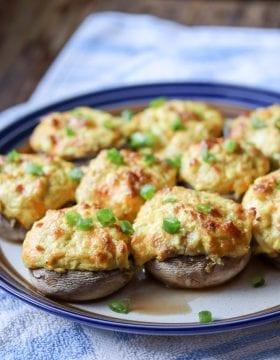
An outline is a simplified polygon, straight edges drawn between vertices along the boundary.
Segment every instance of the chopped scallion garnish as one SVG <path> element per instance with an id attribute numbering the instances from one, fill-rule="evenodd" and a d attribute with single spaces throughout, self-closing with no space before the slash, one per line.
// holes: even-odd
<path id="1" fill-rule="evenodd" d="M 26 166 L 25 170 L 27 174 L 30 174 L 36 176 L 40 176 L 44 175 L 43 167 L 41 165 L 34 163 L 28 163 Z"/>
<path id="2" fill-rule="evenodd" d="M 114 164 L 118 165 L 122 165 L 124 162 L 124 158 L 120 151 L 114 148 L 107 150 L 107 158 Z"/>
<path id="3" fill-rule="evenodd" d="M 153 134 L 148 132 L 149 133 L 146 133 L 136 132 L 132 134 L 130 138 L 130 143 L 131 147 L 137 149 L 143 147 L 151 147 L 155 144 L 156 140 L 156 138 Z"/>
<path id="4" fill-rule="evenodd" d="M 89 217 L 85 217 L 87 218 L 81 218 L 77 221 L 76 225 L 78 229 L 86 231 L 91 229 L 93 226 L 93 219 Z"/>
<path id="5" fill-rule="evenodd" d="M 237 142 L 233 139 L 228 139 L 224 142 L 223 146 L 224 150 L 228 153 L 234 153 L 237 147 Z"/>
<path id="6" fill-rule="evenodd" d="M 179 220 L 175 217 L 169 217 L 164 219 L 163 220 L 163 225 L 162 223 L 163 230 L 170 234 L 174 234 L 179 232 L 181 225 Z"/>
<path id="7" fill-rule="evenodd" d="M 167 197 L 167 198 L 163 200 L 163 204 L 168 203 L 175 203 L 179 200 L 177 198 L 173 197 Z"/>
<path id="8" fill-rule="evenodd" d="M 69 126 L 65 126 L 64 129 L 65 133 L 68 137 L 72 137 L 76 135 L 75 131 L 70 127 Z"/>
<path id="9" fill-rule="evenodd" d="M 252 117 L 250 122 L 252 127 L 255 129 L 260 129 L 266 127 L 266 124 L 260 119 L 256 117 Z"/>
<path id="10" fill-rule="evenodd" d="M 143 160 L 146 164 L 151 165 L 156 164 L 156 159 L 154 155 L 152 154 L 146 154 L 145 156 L 144 154 Z"/>
<path id="11" fill-rule="evenodd" d="M 124 120 L 128 122 L 129 121 L 133 118 L 134 114 L 134 112 L 128 109 L 124 110 L 123 110 L 121 114 L 121 116 Z"/>
<path id="12" fill-rule="evenodd" d="M 250 280 L 251 286 L 255 288 L 263 286 L 265 283 L 265 279 L 260 275 L 257 275 L 253 276 Z"/>
<path id="13" fill-rule="evenodd" d="M 133 235 L 134 231 L 132 225 L 129 221 L 125 220 L 121 220 L 120 223 L 120 227 L 122 232 L 126 234 Z"/>
<path id="14" fill-rule="evenodd" d="M 140 190 L 140 195 L 143 199 L 148 200 L 152 198 L 156 192 L 156 189 L 154 185 L 150 184 L 145 184 Z"/>
<path id="15" fill-rule="evenodd" d="M 199 321 L 202 323 L 207 323 L 212 322 L 212 313 L 210 311 L 206 310 L 202 311 L 201 310 L 198 314 L 199 318 Z"/>
<path id="16" fill-rule="evenodd" d="M 210 204 L 206 204 L 205 202 L 205 204 L 201 203 L 202 204 L 198 204 L 197 203 L 196 208 L 200 213 L 207 214 L 211 212 L 212 210 L 212 206 Z"/>
<path id="17" fill-rule="evenodd" d="M 207 147 L 203 147 L 201 151 L 201 156 L 203 161 L 207 163 L 211 163 L 210 164 L 214 162 L 215 160 L 215 156 L 209 151 Z"/>
<path id="18" fill-rule="evenodd" d="M 103 126 L 107 129 L 112 129 L 114 126 L 112 119 L 109 118 L 107 119 L 103 122 Z"/>
<path id="19" fill-rule="evenodd" d="M 84 174 L 83 170 L 80 168 L 79 167 L 72 169 L 69 173 L 70 180 L 71 179 L 75 181 L 80 181 Z"/>
<path id="20" fill-rule="evenodd" d="M 124 314 L 128 314 L 130 310 L 130 300 L 128 299 L 122 299 L 118 300 L 114 300 L 108 305 L 111 310 L 118 313 Z"/>
<path id="21" fill-rule="evenodd" d="M 71 212 L 67 212 L 65 215 L 66 222 L 71 225 L 76 225 L 81 218 L 81 216 L 78 212 L 74 211 L 69 211 Z"/>
<path id="22" fill-rule="evenodd" d="M 150 107 L 155 108 L 159 107 L 166 103 L 166 98 L 162 97 L 158 97 L 160 98 L 157 98 L 151 101 L 149 104 Z"/>
<path id="23" fill-rule="evenodd" d="M 181 164 L 181 156 L 180 155 L 173 158 L 169 158 L 165 159 L 166 163 L 172 167 L 178 170 L 179 168 L 180 170 Z"/>
<path id="24" fill-rule="evenodd" d="M 20 154 L 15 150 L 10 151 L 7 155 L 7 160 L 8 162 L 12 162 L 16 161 L 20 159 Z"/>
<path id="25" fill-rule="evenodd" d="M 180 116 L 176 116 L 178 117 L 171 123 L 171 128 L 173 131 L 184 130 L 186 129 L 185 125 L 184 125 Z"/>
<path id="26" fill-rule="evenodd" d="M 102 209 L 98 210 L 97 209 L 96 214 L 97 219 L 100 223 L 100 224 L 106 227 L 109 227 L 115 224 L 116 220 L 116 219 L 111 209 L 105 208 Z"/>

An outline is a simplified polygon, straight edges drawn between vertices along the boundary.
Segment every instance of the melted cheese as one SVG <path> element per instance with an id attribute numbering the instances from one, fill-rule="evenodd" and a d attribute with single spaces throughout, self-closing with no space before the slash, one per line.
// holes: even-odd
<path id="1" fill-rule="evenodd" d="M 177 155 L 181 153 L 191 144 L 206 138 L 213 137 L 221 135 L 223 124 L 223 117 L 218 111 L 203 103 L 197 102 L 178 100 L 166 101 L 163 105 L 155 108 L 150 107 L 135 115 L 131 122 L 128 125 L 126 131 L 130 134 L 137 132 L 151 132 L 155 137 L 156 141 L 153 150 L 162 158 Z M 173 125 L 179 120 L 184 128 L 184 130 L 174 130 Z"/>
<path id="2" fill-rule="evenodd" d="M 197 190 L 203 190 L 225 194 L 229 194 L 233 193 L 237 199 L 246 191 L 254 179 L 265 174 L 269 171 L 269 160 L 256 148 L 252 145 L 247 143 L 236 143 L 236 149 L 232 152 L 227 152 L 224 147 L 227 139 L 214 139 L 212 140 L 204 141 L 196 145 L 192 145 L 182 156 L 182 163 L 180 172 L 181 178 Z M 213 162 L 207 162 L 203 160 L 203 151 L 208 151 L 214 158 Z"/>
<path id="3" fill-rule="evenodd" d="M 271 254 L 272 256 L 280 253 L 280 190 L 276 188 L 280 182 L 280 169 L 267 175 L 257 179 L 244 196 L 243 201 L 243 206 L 248 209 L 253 208 L 256 212 L 256 216 L 253 225 L 253 234 L 257 244 L 256 252 Z"/>
<path id="4" fill-rule="evenodd" d="M 75 190 L 77 186 L 77 182 L 70 179 L 69 174 L 74 165 L 54 157 L 41 155 L 33 155 L 21 154 L 18 160 L 9 162 L 6 156 L 0 156 L 0 212 L 10 219 L 17 219 L 26 229 L 30 228 L 32 224 L 43 216 L 48 209 L 56 209 L 75 199 Z M 39 176 L 28 173 L 27 168 L 31 164 L 35 164 L 41 167 L 43 174 Z"/>
<path id="5" fill-rule="evenodd" d="M 121 232 L 118 221 L 111 227 L 104 227 L 97 221 L 96 214 L 96 208 L 85 205 L 79 205 L 74 207 L 58 210 L 49 210 L 44 218 L 34 224 L 32 228 L 27 234 L 26 238 L 23 244 L 23 252 L 22 256 L 25 266 L 31 269 L 43 268 L 48 270 L 61 271 L 70 270 L 93 271 L 118 269 L 129 268 L 129 255 L 130 237 Z M 80 230 L 74 225 L 69 225 L 66 220 L 65 214 L 73 211 L 78 212 L 83 218 L 88 217 L 93 218 L 93 227 L 89 230 Z"/>
<path id="6" fill-rule="evenodd" d="M 280 105 L 274 105 L 266 108 L 261 108 L 251 112 L 248 116 L 240 116 L 232 122 L 230 136 L 236 139 L 248 141 L 254 144 L 258 148 L 267 156 L 271 158 L 277 167 L 279 167 L 280 161 Z"/>
<path id="7" fill-rule="evenodd" d="M 126 219 L 132 221 L 135 217 L 140 207 L 144 204 L 144 200 L 140 195 L 140 189 L 146 184 L 152 184 L 157 190 L 161 189 L 165 186 L 173 186 L 176 182 L 176 171 L 169 166 L 164 162 L 157 160 L 155 164 L 146 164 L 144 161 L 144 155 L 126 150 L 121 151 L 124 161 L 122 165 L 113 164 L 108 158 L 106 149 L 90 162 L 88 170 L 82 180 L 77 190 L 76 195 L 78 202 L 88 202 L 103 207 L 110 207 L 120 219 Z"/>
<path id="8" fill-rule="evenodd" d="M 132 252 L 137 264 L 141 265 L 155 258 L 162 262 L 167 258 L 182 255 L 202 255 L 222 257 L 224 256 L 235 257 L 242 256 L 248 253 L 250 245 L 253 214 L 244 210 L 241 205 L 231 200 L 222 198 L 219 195 L 205 192 L 199 192 L 181 187 L 174 187 L 170 189 L 165 189 L 159 192 L 141 208 L 134 223 L 134 227 L 135 233 L 131 241 Z M 179 220 L 181 226 L 179 232 L 174 234 L 167 233 L 163 228 L 163 219 L 173 217 Z M 197 204 L 207 204 L 211 206 L 211 212 L 204 214 L 198 211 Z M 173 199 L 173 202 L 168 202 L 168 199 Z"/>
<path id="9" fill-rule="evenodd" d="M 34 150 L 44 152 L 50 154 L 57 155 L 66 159 L 76 159 L 91 156 L 101 149 L 113 146 L 118 146 L 122 143 L 121 132 L 122 126 L 124 122 L 119 117 L 114 117 L 110 114 L 106 112 L 85 107 L 81 107 L 70 111 L 59 113 L 52 113 L 42 118 L 40 123 L 35 129 L 30 140 L 31 145 Z"/>

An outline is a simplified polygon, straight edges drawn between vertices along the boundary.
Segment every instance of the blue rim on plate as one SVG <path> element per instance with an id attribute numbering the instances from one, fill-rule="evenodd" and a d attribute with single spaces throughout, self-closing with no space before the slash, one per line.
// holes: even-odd
<path id="1" fill-rule="evenodd" d="M 4 153 L 10 150 L 29 136 L 32 130 L 42 115 L 52 111 L 61 111 L 78 106 L 89 106 L 107 109 L 114 108 L 126 105 L 146 103 L 154 98 L 161 96 L 169 98 L 184 98 L 208 101 L 252 108 L 257 107 L 268 106 L 274 103 L 280 103 L 280 94 L 275 92 L 247 87 L 222 84 L 188 82 L 190 83 L 163 83 L 123 87 L 91 93 L 62 101 L 49 105 L 16 119 L 2 130 L 0 136 L 0 153 Z M 134 333 L 145 334 L 167 335 L 202 334 L 238 329 L 272 321 L 280 318 L 280 311 L 278 307 L 267 311 L 234 319 L 222 320 L 208 324 L 171 324 L 165 325 L 126 321 L 118 319 L 114 320 L 95 317 L 71 308 L 67 308 L 57 303 L 37 295 L 12 279 L 1 270 L 0 275 L 0 287 L 8 292 L 33 306 L 59 316 L 98 328 Z"/>

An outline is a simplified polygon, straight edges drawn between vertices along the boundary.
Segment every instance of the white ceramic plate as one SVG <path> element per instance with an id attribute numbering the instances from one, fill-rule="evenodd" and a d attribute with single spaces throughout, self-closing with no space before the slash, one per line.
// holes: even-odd
<path id="1" fill-rule="evenodd" d="M 271 266 L 266 264 L 260 259 L 254 258 L 244 272 L 225 285 L 206 290 L 178 290 L 167 288 L 141 273 L 136 280 L 120 291 L 103 300 L 79 304 L 72 304 L 53 301 L 43 297 L 30 286 L 28 270 L 24 268 L 21 259 L 21 245 L 12 243 L 0 238 L 1 253 L 0 258 L 0 286 L 14 295 L 35 306 L 58 315 L 97 327 L 134 333 L 157 334 L 195 334 L 215 332 L 244 327 L 279 318 L 280 314 L 279 300 L 280 296 L 279 272 Z M 179 83 L 174 84 L 156 84 L 114 89 L 87 95 L 55 104 L 19 119 L 1 132 L 0 143 L 1 153 L 7 152 L 26 140 L 41 115 L 51 111 L 60 111 L 80 105 L 86 105 L 113 110 L 141 105 L 158 96 L 202 100 L 216 104 L 228 116 L 235 116 L 246 109 L 262 106 L 267 106 L 276 102 L 280 102 L 280 95 L 266 91 L 226 85 L 193 83 Z M 114 299 L 119 299 L 125 297 L 131 298 L 132 310 L 128 315 L 113 313 L 107 305 Z M 212 312 L 214 322 L 207 324 L 198 323 L 198 313 L 203 310 L 208 310 Z M 261 274 L 266 280 L 266 285 L 257 289 L 250 286 L 250 277 Z"/>

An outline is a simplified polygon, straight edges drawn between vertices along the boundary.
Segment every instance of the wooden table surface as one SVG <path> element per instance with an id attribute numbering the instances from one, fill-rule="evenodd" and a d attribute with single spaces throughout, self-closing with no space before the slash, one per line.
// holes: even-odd
<path id="1" fill-rule="evenodd" d="M 70 0 L 0 0 L 0 110 L 12 105 L 27 100 L 41 78 L 59 51 L 84 18 L 90 13 L 100 11 L 119 11 L 131 13 L 146 13 L 173 20 L 186 25 L 210 25 L 267 27 L 280 28 L 280 1 L 212 0 Z"/>

